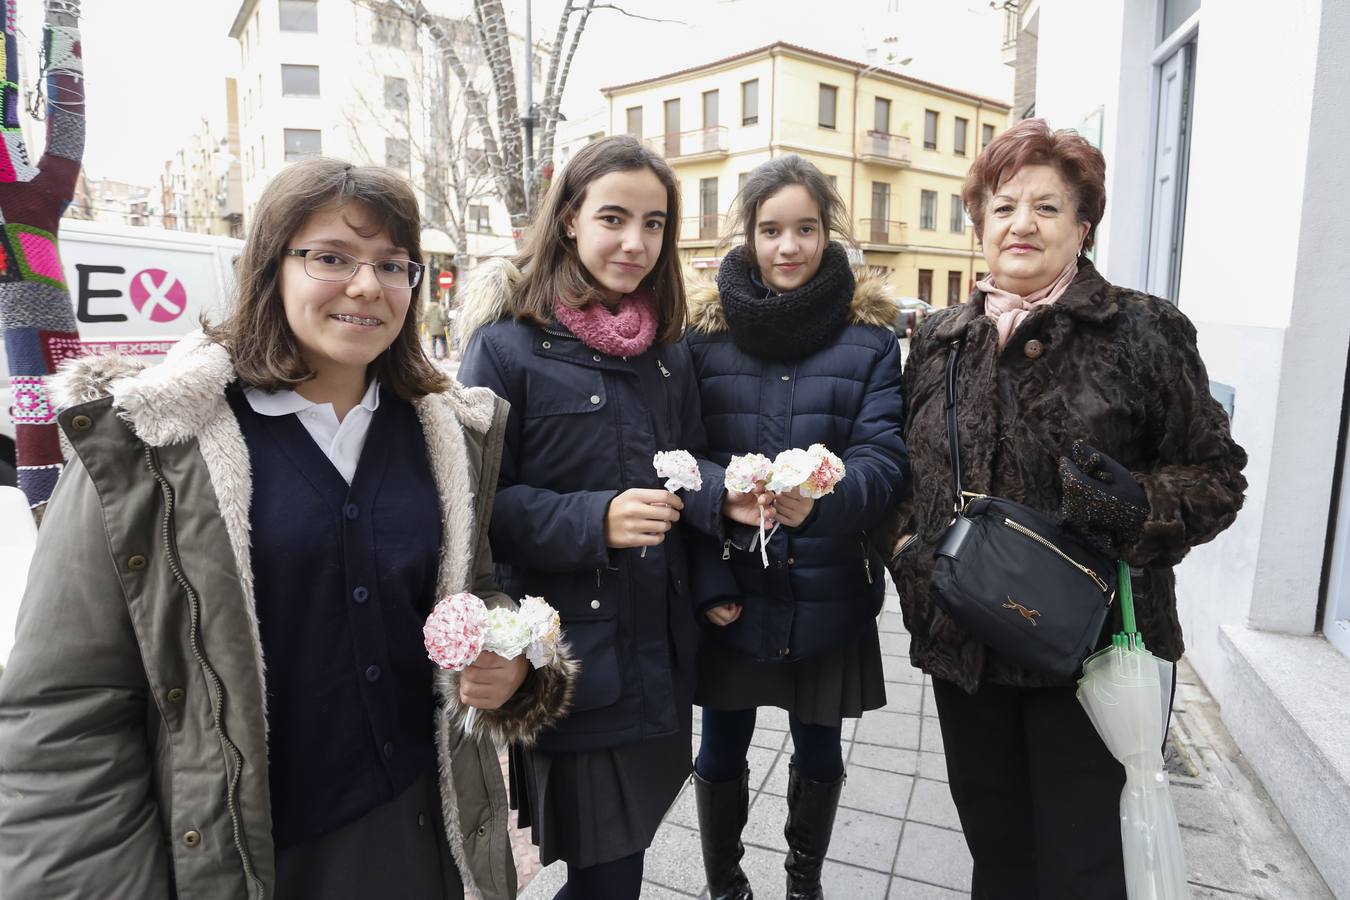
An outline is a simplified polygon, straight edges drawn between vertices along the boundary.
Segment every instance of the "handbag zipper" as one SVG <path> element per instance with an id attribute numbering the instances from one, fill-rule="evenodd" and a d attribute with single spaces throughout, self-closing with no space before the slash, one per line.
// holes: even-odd
<path id="1" fill-rule="evenodd" d="M 1004 525 L 1025 536 L 1034 540 L 1049 550 L 1093 580 L 1100 590 L 1105 594 L 1109 592 L 1109 587 L 1097 573 L 1073 559 L 1066 554 L 1053 543 L 1032 530 L 1006 517 L 1004 517 Z"/>

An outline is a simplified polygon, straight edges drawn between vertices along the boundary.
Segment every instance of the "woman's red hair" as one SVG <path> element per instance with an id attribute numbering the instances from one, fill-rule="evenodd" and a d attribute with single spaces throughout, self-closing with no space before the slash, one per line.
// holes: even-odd
<path id="1" fill-rule="evenodd" d="M 1093 246 L 1096 230 L 1105 209 L 1105 161 L 1102 153 L 1074 130 L 1051 131 L 1043 119 L 1034 118 L 1021 121 L 992 141 L 979 156 L 970 169 L 963 187 L 962 198 L 978 237 L 982 239 L 985 206 L 990 197 L 1022 168 L 1029 165 L 1053 166 L 1064 180 L 1074 199 L 1078 221 L 1088 223 L 1090 228 L 1082 246 L 1085 251 Z"/>

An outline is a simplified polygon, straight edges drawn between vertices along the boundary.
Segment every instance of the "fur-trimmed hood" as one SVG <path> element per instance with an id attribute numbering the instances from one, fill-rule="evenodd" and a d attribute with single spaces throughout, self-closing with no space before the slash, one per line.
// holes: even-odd
<path id="1" fill-rule="evenodd" d="M 891 328 L 900 309 L 885 276 L 869 271 L 859 275 L 849 309 L 849 323 Z M 688 286 L 688 328 L 708 335 L 728 331 L 728 324 L 716 282 L 709 278 L 701 277 Z"/>
<path id="2" fill-rule="evenodd" d="M 466 346 L 469 339 L 480 328 L 493 323 L 509 314 L 511 293 L 523 277 L 523 273 L 510 259 L 502 257 L 492 259 L 480 264 L 466 281 L 460 293 L 460 302 L 455 328 L 461 347 Z"/>

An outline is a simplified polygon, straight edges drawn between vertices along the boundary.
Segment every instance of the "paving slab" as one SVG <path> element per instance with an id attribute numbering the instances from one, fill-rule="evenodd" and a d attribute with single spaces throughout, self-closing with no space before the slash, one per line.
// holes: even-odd
<path id="1" fill-rule="evenodd" d="M 890 599 L 880 619 L 888 697 L 887 707 L 844 722 L 843 737 L 848 775 L 823 876 L 826 895 L 834 900 L 953 900 L 968 896 L 972 864 L 949 791 L 942 739 L 929 679 L 908 664 L 908 637 Z M 1192 897 L 1207 900 L 1334 900 L 1315 869 L 1226 733 L 1214 702 L 1183 661 L 1167 759 L 1187 860 Z M 743 865 L 759 897 L 783 896 L 785 845 L 783 833 L 791 742 L 783 710 L 760 710 L 749 756 L 752 794 Z M 685 785 L 648 853 L 643 900 L 706 897 L 692 786 Z M 565 880 L 565 866 L 557 864 L 542 869 L 518 848 L 528 842 L 523 831 L 513 836 L 523 885 L 522 900 L 550 900 Z M 696 752 L 700 738 L 695 734 L 691 747 Z"/>

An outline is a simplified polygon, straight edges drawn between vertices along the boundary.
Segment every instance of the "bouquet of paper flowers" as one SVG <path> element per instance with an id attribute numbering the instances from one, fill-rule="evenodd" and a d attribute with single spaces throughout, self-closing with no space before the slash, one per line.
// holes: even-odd
<path id="1" fill-rule="evenodd" d="M 483 651 L 493 652 L 510 661 L 523 653 L 534 668 L 538 669 L 556 663 L 559 657 L 562 634 L 559 613 L 541 598 L 527 595 L 517 609 L 498 607 L 488 610 L 481 598 L 472 593 L 462 592 L 440 599 L 424 624 L 424 644 L 430 659 L 442 669 L 461 671 L 475 662 Z M 470 708 L 465 721 L 465 731 L 472 734 L 474 709 Z"/>
<path id="2" fill-rule="evenodd" d="M 787 492 L 796 489 L 803 497 L 818 499 L 830 493 L 845 474 L 845 467 L 841 459 L 822 444 L 816 442 L 807 449 L 789 449 L 780 452 L 773 461 L 758 453 L 733 456 L 726 469 L 725 484 L 727 490 L 738 493 L 751 493 L 758 485 L 772 492 Z M 778 530 L 778 524 L 766 536 L 764 514 L 760 508 L 760 530 L 757 539 L 763 564 L 767 569 L 768 563 L 766 544 Z"/>

